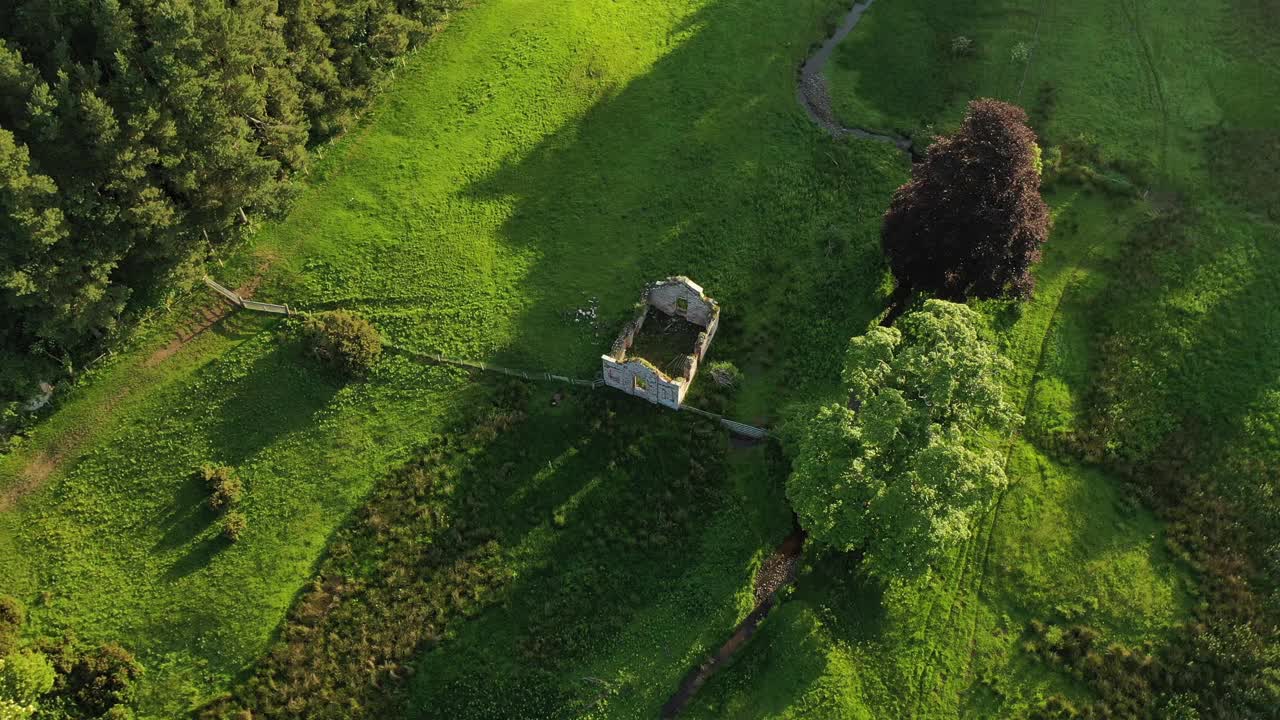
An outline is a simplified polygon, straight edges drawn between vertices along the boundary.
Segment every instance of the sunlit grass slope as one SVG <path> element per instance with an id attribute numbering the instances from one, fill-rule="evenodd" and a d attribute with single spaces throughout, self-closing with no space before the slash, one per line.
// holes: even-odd
<path id="1" fill-rule="evenodd" d="M 833 144 L 810 125 L 794 102 L 793 70 L 836 3 L 790 8 L 770 2 L 655 2 L 489 0 L 465 11 L 426 49 L 405 62 L 360 129 L 328 148 L 288 218 L 262 226 L 253 247 L 215 271 L 232 286 L 268 267 L 257 296 L 307 309 L 350 308 L 368 316 L 390 340 L 419 349 L 589 377 L 646 282 L 676 272 L 696 277 L 725 307 L 714 356 L 736 362 L 747 374 L 737 414 L 767 423 L 789 399 L 833 382 L 843 342 L 875 316 L 882 304 L 884 276 L 875 241 L 879 215 L 907 165 L 890 147 Z M 43 449 L 57 459 L 45 483 L 0 518 L 0 592 L 16 594 L 30 605 L 34 635 L 71 630 L 88 641 L 118 641 L 138 653 L 146 668 L 143 714 L 169 718 L 220 689 L 263 652 L 333 533 L 389 468 L 488 392 L 456 371 L 426 368 L 390 357 L 364 383 L 340 384 L 276 341 L 276 322 L 236 314 L 154 367 L 146 362 L 190 309 L 186 306 L 85 383 L 22 451 L 0 461 L 0 488 L 19 482 Z M 571 666 L 593 674 L 643 675 L 648 691 L 630 701 L 649 708 L 683 671 L 685 662 L 739 619 L 753 563 L 787 530 L 787 512 L 755 459 L 731 462 L 730 479 L 749 511 L 705 518 L 705 533 L 685 552 L 662 551 L 664 578 L 693 575 L 716 595 L 644 595 L 630 625 L 601 627 L 590 652 Z M 234 546 L 224 542 L 192 471 L 203 462 L 232 464 L 244 480 L 248 530 Z M 502 549 L 513 572 L 547 567 L 551 560 L 535 536 Z M 586 484 L 609 473 L 588 459 L 565 483 Z M 652 666 L 655 647 L 682 637 L 687 650 Z M 646 509 L 603 504 L 596 522 Z M 499 635 L 459 644 L 461 654 L 504 639 Z M 574 322 L 577 310 L 595 307 L 597 322 Z M 709 542 L 717 559 L 698 562 L 696 547 Z M 635 565 L 629 583 L 643 585 L 649 565 Z M 637 478 L 658 456 L 633 457 Z M 542 477 L 531 469 L 526 496 L 535 497 Z M 575 556 L 571 562 L 607 563 L 609 558 Z M 558 455 L 554 432 L 544 446 Z"/>

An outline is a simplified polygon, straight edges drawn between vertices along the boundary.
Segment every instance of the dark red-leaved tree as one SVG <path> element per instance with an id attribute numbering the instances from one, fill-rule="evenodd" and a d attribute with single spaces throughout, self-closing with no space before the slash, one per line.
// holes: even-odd
<path id="1" fill-rule="evenodd" d="M 968 297 L 1029 297 L 1035 285 L 1030 271 L 1050 230 L 1049 210 L 1041 197 L 1036 139 L 1022 108 L 995 100 L 982 99 L 971 102 L 961 127 L 952 135 L 938 138 L 928 149 L 924 160 L 913 167 L 912 179 L 896 191 L 882 226 L 882 246 L 898 284 L 892 315 L 913 291 L 925 290 L 945 299 L 962 301 Z"/>

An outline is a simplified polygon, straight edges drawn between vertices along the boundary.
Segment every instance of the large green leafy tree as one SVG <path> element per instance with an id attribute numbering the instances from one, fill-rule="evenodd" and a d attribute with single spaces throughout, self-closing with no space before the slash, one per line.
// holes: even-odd
<path id="1" fill-rule="evenodd" d="M 1009 362 L 981 338 L 979 316 L 967 306 L 931 299 L 921 309 L 905 316 L 896 328 L 878 327 L 850 341 L 843 376 L 848 402 L 822 406 L 798 424 L 793 472 L 787 482 L 787 494 L 802 524 L 813 540 L 843 551 L 863 550 L 869 570 L 884 577 L 910 575 L 922 570 L 948 548 L 967 540 L 997 493 L 1006 486 L 1002 449 L 1018 417 L 1003 397 L 999 376 L 1009 369 Z"/>

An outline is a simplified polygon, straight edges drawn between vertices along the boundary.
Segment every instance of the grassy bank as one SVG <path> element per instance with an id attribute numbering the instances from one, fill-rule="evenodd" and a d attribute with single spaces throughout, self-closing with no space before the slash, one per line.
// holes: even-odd
<path id="1" fill-rule="evenodd" d="M 820 560 L 800 582 L 794 603 L 735 669 L 709 687 L 700 712 L 705 717 L 1019 716 L 1054 694 L 1080 707 L 1098 699 L 1096 686 L 1043 662 L 1030 621 L 1048 623 L 1050 635 L 1081 624 L 1130 649 L 1184 647 L 1188 617 L 1213 626 L 1221 604 L 1233 618 L 1272 582 L 1259 574 L 1255 551 L 1271 542 L 1265 489 L 1280 455 L 1256 433 L 1275 424 L 1279 376 L 1256 361 L 1275 353 L 1275 334 L 1261 328 L 1280 312 L 1274 282 L 1275 198 L 1260 188 L 1274 145 L 1262 96 L 1243 87 L 1277 87 L 1274 37 L 1261 37 L 1277 18 L 1251 3 L 904 2 L 879 2 L 838 52 L 829 76 L 840 119 L 848 125 L 895 130 L 923 140 L 954 125 L 970 97 L 991 96 L 1024 104 L 1050 157 L 1063 160 L 1048 172 L 1056 228 L 1039 269 L 1036 300 L 1019 310 L 992 303 L 982 305 L 1019 370 L 1008 391 L 1026 402 L 1027 425 L 1006 466 L 1012 485 L 977 539 L 926 585 L 889 588 L 878 604 L 853 599 L 880 590 L 850 586 L 847 566 Z M 1219 711 L 1241 712 L 1243 696 L 1218 688 Z M 1180 493 L 1195 506 L 1184 510 L 1152 497 Z M 1168 530 L 1147 508 L 1181 518 Z M 1223 528 L 1236 544 L 1223 561 Z M 1261 162 L 1238 162 L 1252 150 Z M 970 41 L 956 53 L 958 36 Z"/>

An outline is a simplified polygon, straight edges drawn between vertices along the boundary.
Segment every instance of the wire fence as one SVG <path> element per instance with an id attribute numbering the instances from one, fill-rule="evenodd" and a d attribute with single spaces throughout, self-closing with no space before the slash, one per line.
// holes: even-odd
<path id="1" fill-rule="evenodd" d="M 384 347 L 418 362 L 440 365 L 446 365 L 496 373 L 531 381 L 553 382 L 594 389 L 606 385 L 600 375 L 589 380 L 556 373 L 509 368 L 491 363 L 448 357 L 438 353 L 425 353 L 400 346 L 383 340 Z M 275 314 L 292 315 L 292 311 L 288 305 L 279 305 L 246 300 L 238 294 L 206 276 L 204 280 L 205 284 L 229 301 L 244 309 Z M 682 404 L 679 409 L 716 421 L 732 433 L 752 439 L 762 440 L 769 437 L 768 430 L 725 418 L 721 415 L 702 410 L 689 405 Z"/>
<path id="2" fill-rule="evenodd" d="M 497 373 L 526 380 L 556 382 L 577 386 L 592 388 L 604 386 L 604 381 L 598 377 L 591 379 L 582 379 L 544 371 L 533 371 L 509 368 L 490 363 L 448 357 L 438 353 L 423 353 L 390 343 L 384 342 L 385 347 L 407 357 L 424 363 L 455 366 Z"/>
<path id="3" fill-rule="evenodd" d="M 527 380 L 557 382 L 594 389 L 606 385 L 600 376 L 590 380 L 580 379 L 548 372 L 520 370 L 483 362 L 447 357 L 438 353 L 422 353 L 389 343 L 383 343 L 387 348 L 423 363 L 447 365 L 498 373 Z M 743 437 L 759 440 L 767 439 L 770 435 L 766 429 L 735 421 L 718 414 L 709 412 L 683 403 L 679 409 L 715 421 L 731 432 Z"/>
<path id="4" fill-rule="evenodd" d="M 709 412 L 686 404 L 681 404 L 680 411 L 687 411 L 717 422 L 732 433 L 748 438 L 760 440 L 768 438 L 769 434 L 766 429 L 735 421 L 718 414 Z"/>

